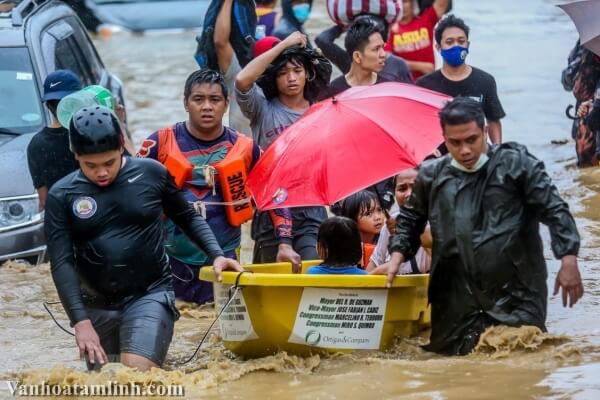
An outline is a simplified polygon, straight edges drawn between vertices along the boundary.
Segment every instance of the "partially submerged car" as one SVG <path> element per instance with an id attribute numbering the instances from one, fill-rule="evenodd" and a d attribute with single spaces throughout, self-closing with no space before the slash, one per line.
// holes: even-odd
<path id="1" fill-rule="evenodd" d="M 6 0 L 0 3 L 0 169 L 0 262 L 9 259 L 25 259 L 36 264 L 45 258 L 45 239 L 43 231 L 43 213 L 39 209 L 38 198 L 29 173 L 27 159 L 27 147 L 32 137 L 47 125 L 50 114 L 41 101 L 44 80 L 49 73 L 58 69 L 69 69 L 78 74 L 84 86 L 96 84 L 109 89 L 124 105 L 121 81 L 107 71 L 80 20 L 71 8 L 58 0 Z"/>

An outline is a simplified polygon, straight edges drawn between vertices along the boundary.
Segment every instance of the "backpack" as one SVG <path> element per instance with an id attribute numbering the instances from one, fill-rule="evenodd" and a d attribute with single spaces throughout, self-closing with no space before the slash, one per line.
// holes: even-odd
<path id="1" fill-rule="evenodd" d="M 253 0 L 233 0 L 231 20 L 231 26 L 230 41 L 241 67 L 244 67 L 253 57 L 252 53 L 255 40 L 255 34 L 257 22 L 256 10 L 255 5 Z M 200 68 L 208 68 L 216 71 L 220 71 L 214 43 L 214 32 L 216 20 L 224 0 L 212 0 L 205 15 L 202 34 L 196 38 L 198 44 L 194 57 Z"/>

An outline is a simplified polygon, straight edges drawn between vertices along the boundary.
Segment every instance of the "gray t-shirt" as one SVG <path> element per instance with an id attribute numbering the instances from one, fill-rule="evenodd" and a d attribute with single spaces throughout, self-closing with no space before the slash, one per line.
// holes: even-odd
<path id="1" fill-rule="evenodd" d="M 241 66 L 234 52 L 229 67 L 224 76 L 225 83 L 228 89 L 230 101 L 229 104 L 229 127 L 251 138 L 252 133 L 249 120 L 244 116 L 236 100 L 236 96 L 234 95 L 235 87 L 235 80 L 237 75 L 241 70 Z"/>
<path id="2" fill-rule="evenodd" d="M 267 100 L 263 93 L 262 89 L 255 84 L 251 88 L 248 92 L 244 93 L 236 88 L 235 92 L 237 101 L 242 112 L 250 121 L 254 141 L 264 150 L 289 126 L 299 119 L 304 112 L 298 112 L 291 109 L 282 104 L 277 98 L 271 100 Z"/>

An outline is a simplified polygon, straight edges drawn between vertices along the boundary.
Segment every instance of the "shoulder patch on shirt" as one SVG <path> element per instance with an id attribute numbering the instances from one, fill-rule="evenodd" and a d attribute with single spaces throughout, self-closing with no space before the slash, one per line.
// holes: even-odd
<path id="1" fill-rule="evenodd" d="M 137 154 L 138 157 L 148 157 L 152 148 L 156 146 L 157 142 L 154 140 L 150 139 L 146 139 L 142 144 Z"/>
<path id="2" fill-rule="evenodd" d="M 87 196 L 83 196 L 76 199 L 73 204 L 73 211 L 76 216 L 82 219 L 86 219 L 90 218 L 94 215 L 97 210 L 97 205 L 96 201 L 92 198 Z"/>

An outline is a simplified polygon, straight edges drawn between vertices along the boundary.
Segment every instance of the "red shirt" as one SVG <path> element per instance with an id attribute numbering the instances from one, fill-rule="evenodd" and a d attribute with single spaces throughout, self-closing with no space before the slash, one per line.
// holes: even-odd
<path id="1" fill-rule="evenodd" d="M 435 59 L 433 49 L 434 36 L 433 31 L 434 27 L 440 18 L 433 7 L 429 7 L 419 16 L 414 17 L 412 21 L 404 26 L 394 22 L 391 28 L 387 46 L 394 54 L 408 61 L 414 61 L 427 62 L 435 64 Z M 423 74 L 416 72 L 412 72 L 415 79 Z"/>

